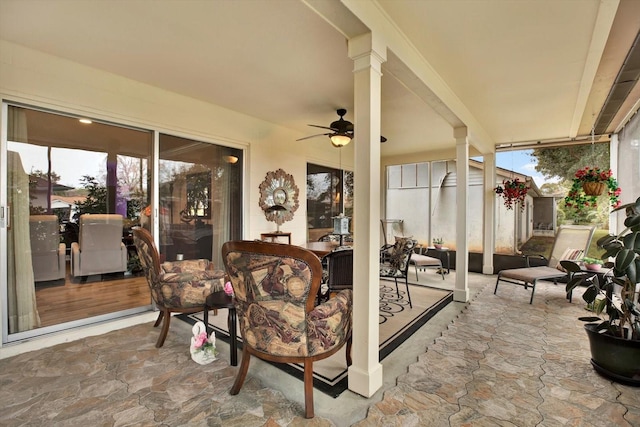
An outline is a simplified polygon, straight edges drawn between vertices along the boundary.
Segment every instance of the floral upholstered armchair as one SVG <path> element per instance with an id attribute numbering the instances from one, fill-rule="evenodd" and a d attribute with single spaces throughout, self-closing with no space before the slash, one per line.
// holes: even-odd
<path id="1" fill-rule="evenodd" d="M 395 280 L 396 293 L 399 300 L 401 298 L 398 286 L 398 279 L 404 279 L 406 287 L 406 292 L 409 305 L 412 309 L 412 304 L 408 284 L 408 271 L 413 250 L 417 243 L 416 241 L 408 237 L 397 237 L 394 245 L 384 245 L 381 250 L 379 274 L 381 278 L 391 278 Z"/>
<path id="2" fill-rule="evenodd" d="M 160 310 L 159 315 L 154 325 L 155 328 L 164 320 L 162 329 L 156 345 L 158 348 L 162 346 L 168 333 L 172 312 L 192 313 L 204 310 L 205 299 L 213 292 L 220 291 L 224 289 L 224 271 L 215 269 L 213 263 L 204 259 L 160 263 L 158 253 L 151 235 L 146 229 L 136 227 L 133 231 L 134 243 L 151 291 L 152 298 Z"/>
<path id="3" fill-rule="evenodd" d="M 225 243 L 222 248 L 223 261 L 234 290 L 240 329 L 244 342 L 242 363 L 231 391 L 232 396 L 237 394 L 242 386 L 248 370 L 251 355 L 273 362 L 304 363 L 305 417 L 310 418 L 314 417 L 313 398 L 313 362 L 330 356 L 335 353 L 346 343 L 347 365 L 350 365 L 351 328 L 352 324 L 352 293 L 350 289 L 342 291 L 325 303 L 315 306 L 316 297 L 320 285 L 322 270 L 319 258 L 311 252 L 296 246 L 256 241 L 236 241 Z"/>

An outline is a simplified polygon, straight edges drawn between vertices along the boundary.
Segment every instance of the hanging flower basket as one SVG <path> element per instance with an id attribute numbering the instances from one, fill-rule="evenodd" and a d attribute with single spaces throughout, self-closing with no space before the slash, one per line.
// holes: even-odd
<path id="1" fill-rule="evenodd" d="M 573 185 L 565 199 L 565 203 L 566 207 L 574 209 L 578 213 L 586 209 L 596 209 L 598 204 L 598 197 L 605 194 L 608 196 L 611 207 L 616 209 L 620 204 L 618 198 L 621 192 L 611 170 L 602 170 L 596 167 L 585 167 L 577 171 L 573 180 Z"/>
<path id="2" fill-rule="evenodd" d="M 599 196 L 603 194 L 607 186 L 602 182 L 582 182 L 582 186 L 584 193 L 588 196 Z"/>
<path id="3" fill-rule="evenodd" d="M 520 210 L 524 210 L 525 205 L 524 202 L 529 188 L 526 183 L 521 181 L 517 178 L 510 180 L 504 180 L 501 186 L 497 186 L 494 190 L 498 195 L 503 197 L 505 206 L 509 210 L 513 209 L 514 205 L 520 203 Z"/>

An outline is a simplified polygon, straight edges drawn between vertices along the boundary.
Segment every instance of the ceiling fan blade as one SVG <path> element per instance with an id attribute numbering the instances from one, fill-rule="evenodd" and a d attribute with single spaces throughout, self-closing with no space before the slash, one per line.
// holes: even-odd
<path id="1" fill-rule="evenodd" d="M 338 132 L 339 130 L 335 128 L 323 126 L 310 124 L 308 126 L 324 129 L 331 130 L 335 132 Z"/>
<path id="2" fill-rule="evenodd" d="M 328 136 L 333 134 L 331 133 L 325 133 L 323 134 L 318 134 L 305 137 L 298 139 L 295 141 L 300 141 L 304 140 L 321 136 Z"/>

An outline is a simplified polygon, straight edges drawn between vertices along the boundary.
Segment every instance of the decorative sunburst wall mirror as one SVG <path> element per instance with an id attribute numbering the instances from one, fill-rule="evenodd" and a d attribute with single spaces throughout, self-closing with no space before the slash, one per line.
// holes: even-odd
<path id="1" fill-rule="evenodd" d="M 281 169 L 267 173 L 265 179 L 259 186 L 260 192 L 260 206 L 265 213 L 266 220 L 277 223 L 277 230 L 279 233 L 279 228 L 284 222 L 292 220 L 295 212 L 299 206 L 298 200 L 299 190 L 295 183 L 292 175 L 288 174 Z"/>

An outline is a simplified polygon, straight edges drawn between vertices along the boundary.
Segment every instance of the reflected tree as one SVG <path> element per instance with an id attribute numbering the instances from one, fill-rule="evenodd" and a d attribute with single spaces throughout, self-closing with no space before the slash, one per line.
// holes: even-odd
<path id="1" fill-rule="evenodd" d="M 99 183 L 95 177 L 88 175 L 84 175 L 81 179 L 81 186 L 87 191 L 87 195 L 85 201 L 79 200 L 76 201 L 77 209 L 73 219 L 78 221 L 80 215 L 88 213 L 91 214 L 101 214 L 106 213 L 107 201 L 107 189 L 105 185 Z"/>

